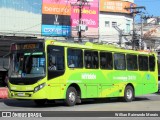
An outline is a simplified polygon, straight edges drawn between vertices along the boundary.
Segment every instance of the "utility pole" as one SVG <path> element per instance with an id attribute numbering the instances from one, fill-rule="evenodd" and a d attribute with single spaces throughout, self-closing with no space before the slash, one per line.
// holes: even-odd
<path id="1" fill-rule="evenodd" d="M 132 40 L 132 49 L 135 49 L 135 42 L 134 38 L 135 34 L 135 13 L 132 13 L 133 19 L 133 27 Z"/>
<path id="2" fill-rule="evenodd" d="M 135 29 L 135 18 L 136 14 L 140 13 L 142 12 L 138 10 L 142 9 L 146 9 L 145 6 L 141 6 L 137 7 L 132 6 L 128 8 L 124 8 L 131 11 L 134 11 L 132 12 L 131 12 L 133 19 L 133 28 L 132 41 L 132 49 L 136 50 L 135 49 L 135 45 L 136 47 L 135 42 L 136 42 L 135 37 L 136 36 Z"/>
<path id="3" fill-rule="evenodd" d="M 81 26 L 80 26 L 82 23 L 82 12 L 83 4 L 83 0 L 80 0 L 79 9 L 79 23 L 78 36 L 78 41 L 81 42 L 82 42 L 82 38 L 81 40 L 82 36 L 81 31 Z"/>
<path id="4" fill-rule="evenodd" d="M 78 30 L 78 42 L 82 42 L 82 12 L 83 6 L 89 6 L 88 4 L 86 5 L 84 4 L 89 2 L 86 1 L 88 0 L 77 0 L 78 4 L 77 3 L 75 4 L 70 4 L 73 6 L 79 6 L 79 25 L 77 26 Z"/>
<path id="5" fill-rule="evenodd" d="M 139 47 L 140 51 L 142 48 L 143 35 L 143 12 L 141 15 L 141 36 L 140 34 L 141 38 L 140 36 Z"/>

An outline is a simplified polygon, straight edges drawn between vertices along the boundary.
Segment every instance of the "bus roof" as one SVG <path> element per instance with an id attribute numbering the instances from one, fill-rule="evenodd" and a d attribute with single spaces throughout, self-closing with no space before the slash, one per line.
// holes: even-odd
<path id="1" fill-rule="evenodd" d="M 118 47 L 117 47 L 114 45 L 103 44 L 97 43 L 85 42 L 87 43 L 80 43 L 66 42 L 67 41 L 63 42 L 54 40 L 45 40 L 46 44 L 49 45 L 56 45 L 69 47 L 78 48 L 90 49 L 95 50 L 100 50 L 115 52 L 115 51 L 126 53 L 141 54 L 148 54 L 146 55 L 151 54 L 155 54 L 155 52 L 149 51 L 142 51 L 130 50 Z"/>

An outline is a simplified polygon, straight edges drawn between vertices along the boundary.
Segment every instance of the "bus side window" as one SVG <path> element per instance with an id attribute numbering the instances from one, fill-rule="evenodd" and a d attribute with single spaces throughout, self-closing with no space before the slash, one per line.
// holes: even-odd
<path id="1" fill-rule="evenodd" d="M 154 71 L 155 69 L 155 57 L 153 56 L 149 56 L 149 67 L 150 71 Z"/>
<path id="2" fill-rule="evenodd" d="M 126 55 L 127 63 L 127 69 L 130 70 L 137 70 L 138 69 L 137 62 L 137 56 L 136 55 L 132 55 L 128 54 Z"/>
<path id="3" fill-rule="evenodd" d="M 94 51 L 92 56 L 94 57 L 92 58 L 93 64 L 93 68 L 97 69 L 99 67 L 98 62 L 99 64 L 98 59 L 98 52 L 95 51 L 95 53 Z"/>
<path id="4" fill-rule="evenodd" d="M 100 59 L 101 69 L 105 69 L 106 67 L 106 63 L 105 65 L 106 61 L 106 58 L 105 57 L 101 57 Z"/>
<path id="5" fill-rule="evenodd" d="M 91 52 L 90 52 L 86 50 L 84 53 L 85 63 L 85 68 L 91 68 Z"/>
<path id="6" fill-rule="evenodd" d="M 99 65 L 98 62 L 99 64 L 98 60 L 99 62 L 98 53 L 97 51 L 93 51 L 85 50 L 84 54 L 85 62 L 85 66 L 86 68 L 97 69 L 99 68 Z"/>
<path id="7" fill-rule="evenodd" d="M 87 68 L 91 68 L 91 57 L 89 56 L 85 56 L 85 67 Z"/>
<path id="8" fill-rule="evenodd" d="M 144 71 L 148 71 L 148 58 L 149 57 L 140 55 L 138 56 L 139 70 Z"/>
<path id="9" fill-rule="evenodd" d="M 112 57 L 112 53 L 108 52 L 100 52 L 100 59 L 101 69 L 106 69 L 110 70 L 113 69 L 113 62 Z"/>
<path id="10" fill-rule="evenodd" d="M 125 70 L 126 68 L 125 54 L 119 53 L 114 53 L 114 66 L 116 70 Z"/>
<path id="11" fill-rule="evenodd" d="M 83 66 L 83 53 L 81 49 L 77 49 L 69 48 L 67 50 L 67 63 L 69 68 L 82 68 Z"/>

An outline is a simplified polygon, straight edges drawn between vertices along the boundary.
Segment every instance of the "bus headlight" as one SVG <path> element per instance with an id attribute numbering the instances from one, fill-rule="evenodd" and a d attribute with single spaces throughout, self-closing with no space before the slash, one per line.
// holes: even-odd
<path id="1" fill-rule="evenodd" d="M 45 88 L 46 83 L 42 83 L 42 84 L 34 88 L 34 92 L 36 92 L 43 88 L 44 86 Z"/>

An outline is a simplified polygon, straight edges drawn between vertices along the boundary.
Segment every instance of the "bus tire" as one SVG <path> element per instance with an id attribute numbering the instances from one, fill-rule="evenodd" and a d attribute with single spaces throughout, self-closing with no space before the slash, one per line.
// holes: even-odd
<path id="1" fill-rule="evenodd" d="M 67 90 L 65 102 L 67 106 L 74 106 L 76 104 L 77 100 L 77 90 L 73 87 L 69 87 Z"/>
<path id="2" fill-rule="evenodd" d="M 46 102 L 46 100 L 44 99 L 40 100 L 34 100 L 34 101 L 37 106 L 44 106 L 44 105 Z"/>
<path id="3" fill-rule="evenodd" d="M 130 86 L 126 86 L 124 93 L 124 101 L 127 102 L 131 102 L 134 98 L 134 92 L 133 87 L 129 85 Z"/>

